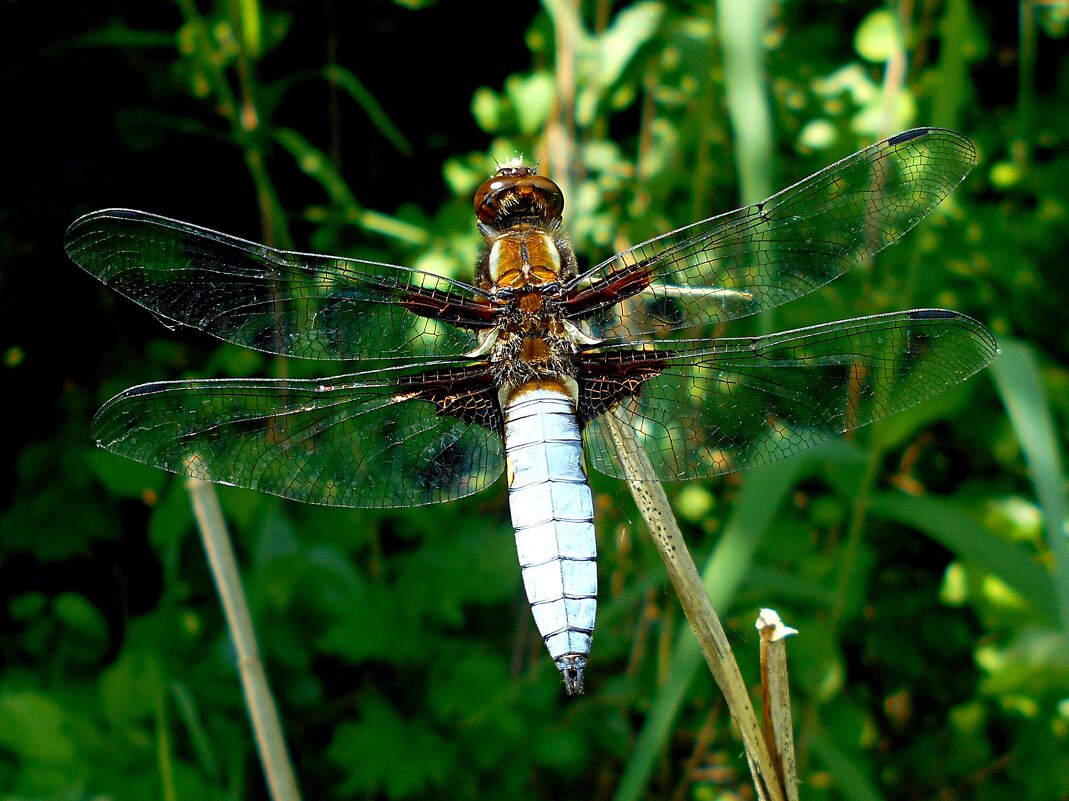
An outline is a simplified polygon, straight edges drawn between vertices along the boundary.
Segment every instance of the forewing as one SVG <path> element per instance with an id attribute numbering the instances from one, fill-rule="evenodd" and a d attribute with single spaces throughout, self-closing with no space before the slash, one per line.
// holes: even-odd
<path id="1" fill-rule="evenodd" d="M 707 219 L 650 240 L 617 255 L 577 278 L 567 289 L 566 314 L 576 320 L 584 320 L 589 334 L 604 339 L 636 337 L 738 318 L 783 304 L 826 284 L 866 258 L 898 240 L 947 196 L 975 164 L 975 150 L 967 138 L 950 130 L 924 128 L 902 133 L 873 145 L 830 166 L 758 204 Z"/>
<path id="2" fill-rule="evenodd" d="M 459 498 L 481 490 L 498 478 L 504 463 L 496 401 L 486 368 L 440 366 L 416 373 L 397 369 L 314 380 L 225 379 L 151 383 L 128 389 L 107 402 L 94 419 L 94 434 L 99 444 L 110 451 L 167 470 L 215 482 L 256 489 L 300 501 L 336 506 L 387 507 L 420 505 Z M 448 407 L 466 417 L 438 413 Z"/>
<path id="3" fill-rule="evenodd" d="M 398 358 L 460 355 L 476 347 L 475 327 L 489 325 L 489 307 L 481 293 L 466 284 L 399 266 L 330 256 L 282 251 L 182 222 L 138 211 L 111 209 L 85 215 L 72 224 L 66 234 L 66 252 L 78 265 L 112 288 L 165 319 L 196 328 L 224 340 L 263 351 L 303 358 L 328 359 Z"/>
<path id="4" fill-rule="evenodd" d="M 752 338 L 653 343 L 663 351 L 629 350 L 625 345 L 601 349 L 606 373 L 614 369 L 621 375 L 640 375 L 644 364 L 654 372 L 634 395 L 606 413 L 618 415 L 635 436 L 622 446 L 615 444 L 604 415 L 592 421 L 584 431 L 588 459 L 596 469 L 611 476 L 626 478 L 619 448 L 644 447 L 654 471 L 640 479 L 680 480 L 731 472 L 782 459 L 846 431 L 888 416 L 930 398 L 978 371 L 994 358 L 998 347 L 989 330 L 971 318 L 945 310 L 915 310 L 853 319 Z"/>

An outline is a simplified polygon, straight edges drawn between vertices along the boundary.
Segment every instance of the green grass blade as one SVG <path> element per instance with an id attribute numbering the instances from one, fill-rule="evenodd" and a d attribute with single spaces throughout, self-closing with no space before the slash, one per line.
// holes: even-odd
<path id="1" fill-rule="evenodd" d="M 337 64 L 328 64 L 323 70 L 324 77 L 344 91 L 362 108 L 376 129 L 399 152 L 404 155 L 411 155 L 413 151 L 412 145 L 389 117 L 384 108 L 362 82 L 349 70 Z"/>
<path id="2" fill-rule="evenodd" d="M 1064 493 L 1065 477 L 1045 391 L 1032 347 L 1020 341 L 1004 340 L 1001 344 L 1002 353 L 992 364 L 995 383 L 1029 465 L 1033 484 L 1042 510 L 1049 547 L 1054 557 L 1054 580 L 1057 612 L 1063 632 L 1069 633 L 1069 551 L 1066 540 L 1066 515 Z"/>
<path id="3" fill-rule="evenodd" d="M 884 797 L 879 791 L 870 778 L 857 768 L 857 763 L 839 749 L 824 733 L 814 732 L 809 734 L 812 751 L 835 778 L 839 797 L 848 798 L 852 801 L 884 801 Z"/>
<path id="4" fill-rule="evenodd" d="M 1013 543 L 994 534 L 973 519 L 957 504 L 949 500 L 928 496 L 908 496 L 888 491 L 874 497 L 869 506 L 870 515 L 884 518 L 915 528 L 946 547 L 960 559 L 976 566 L 1000 579 L 1034 607 L 1039 615 L 1052 619 L 1056 605 L 1056 595 L 1047 571 Z"/>

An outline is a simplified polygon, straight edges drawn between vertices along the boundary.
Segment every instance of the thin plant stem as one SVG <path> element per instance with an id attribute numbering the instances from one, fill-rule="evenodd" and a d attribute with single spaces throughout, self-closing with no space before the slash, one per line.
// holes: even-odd
<path id="1" fill-rule="evenodd" d="M 760 654 L 762 674 L 762 700 L 765 740 L 774 750 L 773 757 L 780 783 L 789 801 L 799 801 L 798 783 L 793 734 L 793 720 L 790 700 L 785 638 L 797 631 L 785 625 L 774 610 L 762 609 L 756 624 L 761 636 Z"/>
<path id="2" fill-rule="evenodd" d="M 175 786 L 174 763 L 172 753 L 170 738 L 168 733 L 165 697 L 163 690 L 159 690 L 155 697 L 157 736 L 157 758 L 159 767 L 161 786 L 161 793 L 163 801 L 178 801 Z"/>
<path id="3" fill-rule="evenodd" d="M 886 61 L 883 82 L 883 100 L 881 112 L 880 131 L 881 137 L 890 135 L 898 128 L 897 109 L 906 75 L 908 63 L 908 55 L 906 43 L 912 15 L 912 0 L 900 0 L 896 9 L 896 18 L 899 31 L 896 40 L 897 45 Z"/>
<path id="4" fill-rule="evenodd" d="M 768 0 L 716 0 L 717 28 L 722 56 L 725 98 L 734 146 L 740 196 L 743 204 L 756 203 L 770 195 L 775 151 L 773 125 L 764 66 L 764 35 L 768 14 Z M 758 318 L 759 329 L 766 334 L 775 330 L 775 315 L 767 311 Z"/>
<path id="5" fill-rule="evenodd" d="M 285 744 L 277 710 L 257 648 L 251 617 L 241 584 L 232 547 L 214 488 L 208 483 L 191 479 L 187 484 L 202 540 L 237 654 L 239 672 L 259 755 L 271 797 L 275 801 L 297 801 L 300 797 L 295 775 Z M 256 53 L 249 51 L 259 38 L 243 26 L 258 18 L 258 9 L 251 5 L 243 6 L 231 1 L 229 9 L 239 48 L 236 66 L 238 95 L 233 92 L 225 71 L 225 62 L 211 57 L 214 47 L 206 22 L 192 0 L 177 0 L 187 22 L 193 26 L 202 55 L 201 62 L 209 78 L 221 116 L 229 122 L 234 140 L 239 144 L 255 190 L 260 212 L 263 239 L 268 245 L 291 247 L 292 242 L 278 198 L 266 166 L 261 144 L 263 120 L 257 105 L 253 69 Z M 287 372 L 285 359 L 275 359 L 276 373 L 283 378 Z"/>
<path id="6" fill-rule="evenodd" d="M 572 189 L 578 176 L 579 165 L 575 159 L 577 138 L 575 109 L 579 52 L 582 35 L 582 27 L 577 0 L 553 0 L 552 4 L 556 54 L 554 70 L 555 83 L 558 99 L 545 127 L 545 146 L 544 163 L 562 190 L 566 198 L 572 196 Z"/>
<path id="7" fill-rule="evenodd" d="M 1016 135 L 1022 145 L 1018 150 L 1028 153 L 1035 130 L 1036 109 L 1035 68 L 1037 57 L 1036 4 L 1033 0 L 1022 0 L 1019 5 L 1020 20 L 1019 25 L 1018 91 L 1017 114 L 1018 123 Z M 1028 163 L 1025 158 L 1022 163 Z"/>
<path id="8" fill-rule="evenodd" d="M 242 589 L 233 551 L 214 488 L 206 482 L 190 478 L 187 485 L 200 534 L 238 658 L 238 667 L 258 750 L 272 801 L 297 801 L 300 797 L 293 769 L 283 739 L 277 711 L 259 655 L 247 602 Z M 231 89 L 221 64 L 209 56 L 214 48 L 206 23 L 192 0 L 176 0 L 184 17 L 194 30 L 198 48 L 203 55 L 201 60 L 216 99 L 218 112 L 230 122 L 232 134 L 241 143 L 246 162 L 256 186 L 266 240 L 274 245 L 277 240 L 276 222 L 278 204 L 265 169 L 261 152 L 253 142 L 253 133 L 260 122 L 250 99 L 248 65 L 244 60 L 240 66 L 243 103 L 239 103 Z"/>
<path id="9" fill-rule="evenodd" d="M 832 650 L 844 619 L 851 578 L 855 573 L 860 552 L 861 539 L 867 520 L 869 505 L 883 455 L 881 448 L 874 442 L 869 449 L 864 471 L 856 489 L 850 521 L 837 577 L 835 594 L 827 620 L 827 631 L 822 640 L 824 647 L 824 664 L 830 664 L 833 659 Z M 819 731 L 819 700 L 810 698 L 804 713 L 797 750 L 798 764 L 806 765 L 811 744 L 810 736 Z"/>
<path id="10" fill-rule="evenodd" d="M 778 775 L 748 693 L 726 635 L 684 541 L 662 485 L 658 482 L 641 480 L 637 477 L 652 475 L 653 469 L 644 451 L 625 422 L 615 412 L 607 417 L 616 453 L 630 478 L 627 483 L 657 547 L 703 655 L 740 731 L 759 800 L 783 801 L 784 796 L 778 781 Z"/>
<path id="11" fill-rule="evenodd" d="M 295 776 L 283 737 L 278 713 L 260 657 L 247 601 L 242 587 L 235 557 L 214 486 L 202 480 L 190 478 L 187 482 L 197 526 L 222 606 L 237 657 L 238 670 L 255 738 L 256 745 L 272 801 L 299 801 L 300 796 Z"/>
<path id="12" fill-rule="evenodd" d="M 771 165 L 773 161 L 773 125 L 766 89 L 763 36 L 768 9 L 766 0 L 717 0 L 717 27 L 721 46 L 727 107 L 735 145 L 736 165 L 739 177 L 741 199 L 744 204 L 758 202 L 771 194 Z"/>

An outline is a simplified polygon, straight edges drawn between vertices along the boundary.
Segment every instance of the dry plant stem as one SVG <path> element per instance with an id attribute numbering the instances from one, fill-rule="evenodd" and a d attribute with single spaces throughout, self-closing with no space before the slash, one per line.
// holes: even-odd
<path id="1" fill-rule="evenodd" d="M 906 76 L 908 57 L 905 45 L 913 8 L 912 0 L 899 0 L 896 11 L 899 33 L 897 44 L 887 58 L 883 82 L 883 100 L 881 112 L 880 135 L 887 136 L 898 130 L 898 122 L 896 118 L 898 103 Z"/>
<path id="2" fill-rule="evenodd" d="M 645 481 L 636 479 L 627 479 L 633 496 L 658 548 L 687 619 L 716 682 L 740 731 L 759 800 L 784 801 L 776 769 L 727 638 L 680 532 L 661 484 L 655 481 Z M 609 421 L 616 452 L 629 476 L 653 476 L 652 466 L 630 428 L 615 414 L 609 414 Z"/>
<path id="3" fill-rule="evenodd" d="M 195 517 L 212 574 L 224 611 L 229 631 L 237 653 L 239 673 L 255 737 L 257 747 L 271 799 L 275 801 L 299 801 L 300 795 L 282 734 L 278 714 L 259 655 L 250 613 L 238 573 L 236 561 L 214 487 L 210 483 L 191 478 L 187 482 Z"/>
<path id="4" fill-rule="evenodd" d="M 772 614 L 776 622 L 766 621 L 766 614 L 772 610 L 763 610 L 757 625 L 761 635 L 762 699 L 765 741 L 774 747 L 773 757 L 777 770 L 780 784 L 788 801 L 798 801 L 797 765 L 794 752 L 793 727 L 787 671 L 785 629 L 780 622 L 778 615 Z M 790 629 L 786 629 L 786 633 L 797 633 Z"/>

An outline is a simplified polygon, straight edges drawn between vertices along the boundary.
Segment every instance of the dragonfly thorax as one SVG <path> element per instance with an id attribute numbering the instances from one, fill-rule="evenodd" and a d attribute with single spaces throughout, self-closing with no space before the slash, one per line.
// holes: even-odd
<path id="1" fill-rule="evenodd" d="M 517 288 L 529 285 L 540 285 L 560 280 L 562 267 L 560 251 L 551 236 L 543 230 L 523 228 L 496 238 L 491 244 L 487 261 L 487 276 L 497 288 Z"/>
<path id="2" fill-rule="evenodd" d="M 502 386 L 514 387 L 530 381 L 552 377 L 573 376 L 577 373 L 573 358 L 578 351 L 575 341 L 565 334 L 554 331 L 548 331 L 540 335 L 518 334 L 501 331 L 489 358 L 490 364 Z"/>
<path id="3" fill-rule="evenodd" d="M 488 350 L 489 360 L 501 385 L 505 387 L 516 387 L 528 382 L 552 377 L 575 376 L 575 367 L 573 362 L 579 343 L 559 315 L 563 283 L 576 275 L 575 257 L 567 240 L 557 227 L 523 218 L 515 220 L 506 231 L 483 229 L 489 248 L 477 267 L 479 283 L 489 290 L 497 307 L 493 346 Z"/>
<path id="4" fill-rule="evenodd" d="M 535 224 L 522 220 L 507 230 L 483 229 L 485 247 L 475 268 L 475 283 L 479 288 L 492 292 L 568 281 L 577 275 L 577 263 L 570 243 L 560 227 Z"/>

